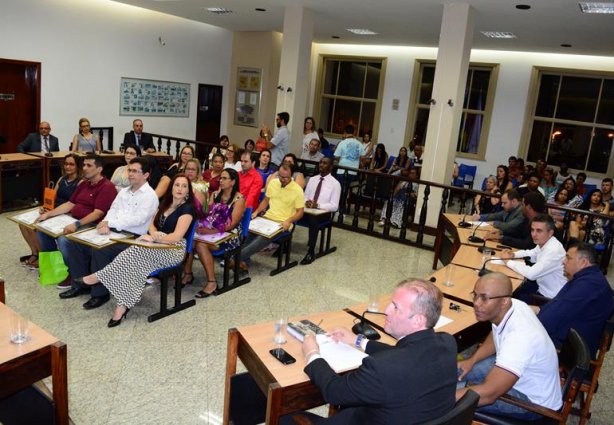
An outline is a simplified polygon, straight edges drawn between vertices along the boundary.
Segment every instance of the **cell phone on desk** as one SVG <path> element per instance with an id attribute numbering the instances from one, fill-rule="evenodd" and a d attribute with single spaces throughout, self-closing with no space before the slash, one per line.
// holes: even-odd
<path id="1" fill-rule="evenodd" d="M 287 365 L 292 364 L 296 362 L 296 359 L 285 351 L 283 348 L 274 348 L 269 351 L 272 356 L 274 357 L 283 364 Z"/>

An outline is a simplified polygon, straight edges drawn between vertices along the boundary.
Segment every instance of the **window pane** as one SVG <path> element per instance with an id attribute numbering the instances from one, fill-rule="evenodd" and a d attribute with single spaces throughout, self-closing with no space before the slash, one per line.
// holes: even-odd
<path id="1" fill-rule="evenodd" d="M 358 128 L 361 103 L 360 101 L 339 100 L 338 98 L 335 105 L 333 127 L 332 132 L 339 134 L 343 133 L 345 126 L 350 124 L 357 128 Z"/>
<path id="2" fill-rule="evenodd" d="M 593 122 L 595 114 L 600 83 L 600 79 L 580 77 L 563 77 L 561 86 L 556 114 L 557 118 L 588 122 Z"/>
<path id="3" fill-rule="evenodd" d="M 480 135 L 482 126 L 483 116 L 480 114 L 465 113 L 463 117 L 460 130 L 457 151 L 466 153 L 477 154 L 478 152 Z"/>
<path id="4" fill-rule="evenodd" d="M 548 163 L 554 165 L 560 165 L 561 162 L 565 162 L 571 168 L 584 170 L 585 169 L 592 128 L 588 127 L 572 125 L 563 125 L 555 123 L 554 128 L 551 148 L 548 160 Z"/>
<path id="5" fill-rule="evenodd" d="M 554 117 L 554 112 L 556 103 L 556 99 L 560 80 L 560 76 L 556 75 L 542 75 L 540 85 L 535 115 L 538 116 L 551 118 Z"/>
<path id="6" fill-rule="evenodd" d="M 369 63 L 367 69 L 367 75 L 366 82 L 364 98 L 377 99 L 379 92 L 379 86 L 381 67 L 381 63 Z"/>
<path id="7" fill-rule="evenodd" d="M 337 87 L 337 76 L 339 65 L 339 61 L 325 60 L 324 65 L 325 72 L 324 73 L 323 92 L 327 94 L 335 94 Z"/>
<path id="8" fill-rule="evenodd" d="M 345 96 L 362 97 L 363 93 L 363 88 L 365 76 L 366 62 L 347 62 L 345 61 L 340 63 L 340 71 L 338 87 L 338 95 Z"/>
<path id="9" fill-rule="evenodd" d="M 552 123 L 534 120 L 527 157 L 527 161 L 536 162 L 537 160 L 546 158 L 548 146 L 551 138 L 552 127 Z M 551 157 L 547 160 L 551 163 Z"/>
<path id="10" fill-rule="evenodd" d="M 429 100 L 432 98 L 432 94 L 434 78 L 435 68 L 433 65 L 425 65 L 422 69 L 422 75 L 419 93 L 419 98 L 418 103 L 420 104 L 427 105 Z"/>
<path id="11" fill-rule="evenodd" d="M 320 124 L 324 131 L 328 133 L 332 132 L 332 116 L 334 108 L 334 99 L 322 98 L 321 103 L 320 112 L 320 116 L 321 122 Z"/>
<path id="12" fill-rule="evenodd" d="M 362 111 L 360 125 L 360 133 L 361 135 L 368 131 L 373 132 L 373 125 L 375 116 L 376 102 L 363 102 L 362 107 Z"/>
<path id="13" fill-rule="evenodd" d="M 417 110 L 416 119 L 413 140 L 418 144 L 425 145 L 428 120 L 430 109 L 426 108 L 420 108 Z"/>
<path id="14" fill-rule="evenodd" d="M 473 76 L 470 93 L 469 103 L 468 108 L 471 109 L 483 111 L 485 107 L 486 103 L 486 95 L 487 95 L 490 77 L 490 71 L 484 70 L 473 70 Z"/>
<path id="15" fill-rule="evenodd" d="M 591 148 L 587 170 L 600 173 L 606 173 L 612 148 L 612 144 L 614 139 L 614 131 L 605 129 L 596 129 Z"/>
<path id="16" fill-rule="evenodd" d="M 614 80 L 604 80 L 597 120 L 598 123 L 605 124 L 614 125 Z"/>

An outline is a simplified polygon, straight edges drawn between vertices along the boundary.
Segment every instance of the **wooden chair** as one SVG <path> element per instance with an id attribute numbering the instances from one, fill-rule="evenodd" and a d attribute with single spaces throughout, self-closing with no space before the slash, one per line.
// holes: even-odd
<path id="1" fill-rule="evenodd" d="M 247 207 L 241 220 L 242 232 L 238 237 L 240 238 L 240 245 L 234 249 L 226 250 L 220 249 L 212 252 L 213 257 L 222 257 L 224 261 L 223 281 L 222 288 L 218 288 L 218 293 L 223 293 L 236 288 L 250 282 L 251 278 L 247 276 L 240 278 L 240 261 L 235 261 L 240 258 L 241 250 L 241 246 L 248 235 L 249 231 L 249 226 L 253 209 Z M 233 280 L 230 284 L 230 268 L 231 259 L 235 259 L 233 270 Z"/>
<path id="2" fill-rule="evenodd" d="M 597 391 L 599 384 L 598 379 L 607 353 L 610 349 L 614 332 L 614 314 L 606 323 L 602 336 L 596 359 L 590 361 L 590 368 L 589 372 L 579 388 L 580 394 L 580 409 L 573 408 L 572 414 L 580 416 L 580 425 L 584 425 L 591 418 L 590 408 L 594 393 Z"/>
<path id="3" fill-rule="evenodd" d="M 526 402 L 505 394 L 501 396 L 500 400 L 536 413 L 544 418 L 531 421 L 523 420 L 477 411 L 475 412 L 474 419 L 479 423 L 495 425 L 511 425 L 530 424 L 534 425 L 555 424 L 565 425 L 572 409 L 575 399 L 580 387 L 588 372 L 590 361 L 590 354 L 588 346 L 581 336 L 574 329 L 570 329 L 568 335 L 561 348 L 559 359 L 559 367 L 564 380 L 562 391 L 563 407 L 557 411 L 530 402 Z"/>

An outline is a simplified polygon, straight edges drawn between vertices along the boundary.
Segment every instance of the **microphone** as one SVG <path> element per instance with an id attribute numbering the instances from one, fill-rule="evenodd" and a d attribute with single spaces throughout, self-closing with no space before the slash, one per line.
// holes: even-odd
<path id="1" fill-rule="evenodd" d="M 355 324 L 352 328 L 352 332 L 355 334 L 363 334 L 367 339 L 372 340 L 377 340 L 381 338 L 380 334 L 371 326 L 365 322 L 365 314 L 369 313 L 370 314 L 375 314 L 387 316 L 386 313 L 378 312 L 372 312 L 367 310 L 363 312 L 363 313 L 359 322 Z"/>
<path id="2" fill-rule="evenodd" d="M 467 228 L 471 227 L 471 223 L 466 221 L 466 214 L 464 214 L 462 219 L 458 224 L 459 227 L 463 228 Z"/>
<path id="3" fill-rule="evenodd" d="M 486 242 L 484 239 L 483 245 L 477 248 L 478 252 L 489 255 L 493 255 L 495 254 L 495 250 L 489 247 L 486 247 Z"/>
<path id="4" fill-rule="evenodd" d="M 477 236 L 476 237 L 476 233 L 479 228 L 483 223 L 484 222 L 479 222 L 475 229 L 474 230 L 471 236 L 468 237 L 468 241 L 470 242 L 477 243 L 481 243 L 485 244 L 485 240 L 484 239 Z"/>
<path id="5" fill-rule="evenodd" d="M 486 260 L 478 273 L 478 276 L 482 277 L 483 276 L 493 272 L 493 271 L 486 269 L 486 263 L 487 263 L 494 260 L 501 260 L 503 259 L 499 258 L 489 258 L 491 259 Z M 521 260 L 526 262 L 531 259 L 528 255 L 524 257 L 513 258 L 506 260 L 502 261 L 515 260 Z"/>

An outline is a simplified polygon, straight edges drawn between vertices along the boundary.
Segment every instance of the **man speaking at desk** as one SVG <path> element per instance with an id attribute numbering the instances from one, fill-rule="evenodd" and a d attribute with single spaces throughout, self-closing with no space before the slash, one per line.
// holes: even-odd
<path id="1" fill-rule="evenodd" d="M 314 336 L 305 337 L 302 349 L 307 365 L 304 370 L 329 404 L 342 406 L 340 412 L 327 419 L 304 413 L 318 424 L 334 424 L 405 425 L 422 423 L 442 416 L 452 409 L 455 403 L 456 345 L 454 338 L 446 333 L 435 333 L 433 329 L 441 313 L 442 295 L 438 288 L 426 282 L 412 278 L 400 283 L 395 290 L 391 301 L 386 310 L 385 331 L 398 340 L 396 347 L 373 341 L 368 341 L 361 335 L 355 336 L 346 328 L 336 328 L 331 333 L 332 338 L 339 343 L 354 345 L 369 354 L 359 368 L 342 376 L 336 374 L 319 354 L 319 347 Z"/>

